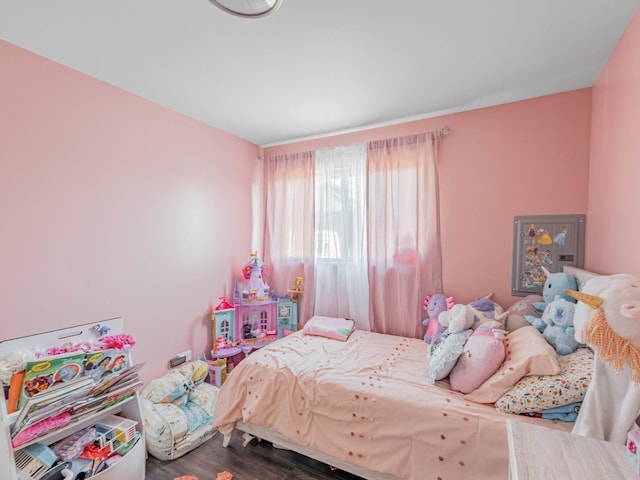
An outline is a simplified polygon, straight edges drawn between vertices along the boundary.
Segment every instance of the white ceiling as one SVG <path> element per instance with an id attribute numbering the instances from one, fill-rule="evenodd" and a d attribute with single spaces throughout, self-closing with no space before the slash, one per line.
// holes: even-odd
<path id="1" fill-rule="evenodd" d="M 0 38 L 237 136 L 263 146 L 465 110 L 592 86 L 640 4 L 640 0 L 286 0 L 274 15 L 258 19 L 242 19 L 224 13 L 205 0 L 0 0 Z"/>

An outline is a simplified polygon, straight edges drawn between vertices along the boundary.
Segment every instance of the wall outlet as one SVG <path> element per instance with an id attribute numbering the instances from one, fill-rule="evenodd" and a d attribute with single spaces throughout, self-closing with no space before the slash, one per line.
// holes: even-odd
<path id="1" fill-rule="evenodd" d="M 169 366 L 172 368 L 191 360 L 192 356 L 192 354 L 191 350 L 187 350 L 189 351 L 182 352 L 178 354 L 174 357 L 169 360 Z"/>
<path id="2" fill-rule="evenodd" d="M 192 357 L 192 351 L 190 350 L 179 353 L 179 354 L 175 355 L 178 357 L 182 356 L 185 357 L 185 361 L 191 361 Z"/>
<path id="3" fill-rule="evenodd" d="M 186 362 L 185 357 L 183 356 L 177 356 L 170 359 L 169 360 L 169 368 L 173 368 Z"/>

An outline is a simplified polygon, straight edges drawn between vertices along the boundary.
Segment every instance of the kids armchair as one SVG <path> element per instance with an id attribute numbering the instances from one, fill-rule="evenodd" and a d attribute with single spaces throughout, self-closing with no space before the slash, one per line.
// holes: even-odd
<path id="1" fill-rule="evenodd" d="M 147 450 L 153 456 L 161 460 L 172 460 L 180 457 L 213 437 L 217 431 L 213 426 L 212 419 L 219 389 L 204 381 L 208 374 L 208 364 L 199 360 L 176 367 L 158 379 L 152 380 L 143 390 L 140 396 L 141 409 L 144 425 Z"/>

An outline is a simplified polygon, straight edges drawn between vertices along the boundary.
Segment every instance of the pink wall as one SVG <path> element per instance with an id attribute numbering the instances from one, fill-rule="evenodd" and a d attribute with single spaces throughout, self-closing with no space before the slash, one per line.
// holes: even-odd
<path id="1" fill-rule="evenodd" d="M 201 354 L 211 348 L 211 326 L 206 310 L 224 292 L 230 293 L 232 272 L 238 271 L 250 252 L 251 207 L 250 194 L 258 147 L 11 45 L 0 40 L 0 64 L 5 66 L 0 77 L 0 204 L 2 265 L 0 269 L 0 320 L 4 339 L 123 315 L 128 331 L 139 340 L 134 352 L 136 361 L 145 361 L 144 377 L 148 379 L 165 372 L 168 357 L 188 349 Z"/>
<path id="2" fill-rule="evenodd" d="M 591 89 L 575 91 L 445 116 L 326 138 L 267 148 L 265 154 L 290 152 L 404 135 L 437 129 L 448 124 L 452 131 L 441 144 L 439 159 L 444 277 L 444 291 L 461 303 L 493 292 L 497 301 L 505 306 L 512 304 L 511 287 L 512 234 L 513 216 L 518 215 L 586 213 L 590 135 Z"/>
<path id="3" fill-rule="evenodd" d="M 640 275 L 640 255 L 637 250 L 640 237 L 640 215 L 638 194 L 640 181 L 640 64 L 640 11 L 631 22 L 593 88 L 592 131 L 589 194 L 587 229 L 586 264 L 590 269 L 604 274 L 629 273 Z"/>
<path id="4" fill-rule="evenodd" d="M 0 76 L 0 122 L 2 175 L 0 179 L 0 217 L 4 221 L 0 243 L 4 258 L 0 287 L 4 293 L 0 308 L 4 338 L 123 315 L 129 331 L 139 339 L 135 358 L 146 361 L 145 378 L 164 372 L 168 356 L 191 347 L 198 354 L 210 348 L 209 302 L 231 289 L 231 278 L 251 248 L 250 192 L 258 147 L 0 41 L 0 62 L 13 66 Z M 464 302 L 491 292 L 504 306 L 512 302 L 510 289 L 513 215 L 586 213 L 587 207 L 588 170 L 590 141 L 591 88 L 408 123 L 265 149 L 267 154 L 406 135 L 450 125 L 451 131 L 441 145 L 439 164 L 440 169 L 445 292 Z M 247 220 L 228 226 L 236 211 Z"/>

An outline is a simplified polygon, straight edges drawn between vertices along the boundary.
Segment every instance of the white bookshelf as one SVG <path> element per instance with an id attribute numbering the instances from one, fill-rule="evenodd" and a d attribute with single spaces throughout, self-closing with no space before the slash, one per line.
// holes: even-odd
<path id="1" fill-rule="evenodd" d="M 0 479 L 16 479 L 18 474 L 15 464 L 15 456 L 18 451 L 34 443 L 50 445 L 77 431 L 95 424 L 109 415 L 118 414 L 137 422 L 136 428 L 140 433 L 140 437 L 136 444 L 120 461 L 109 468 L 91 477 L 97 480 L 144 480 L 146 455 L 143 422 L 137 392 L 135 395 L 116 405 L 83 418 L 64 427 L 37 438 L 16 448 L 12 448 L 10 428 L 17 414 L 8 415 L 4 394 L 0 403 L 0 412 L 3 432 L 0 433 Z M 0 342 L 0 358 L 15 352 L 28 350 L 38 347 L 43 349 L 55 346 L 61 346 L 70 341 L 79 341 L 97 338 L 94 332 L 96 325 L 108 327 L 110 335 L 124 333 L 124 323 L 122 317 L 107 320 L 8 340 Z"/>

